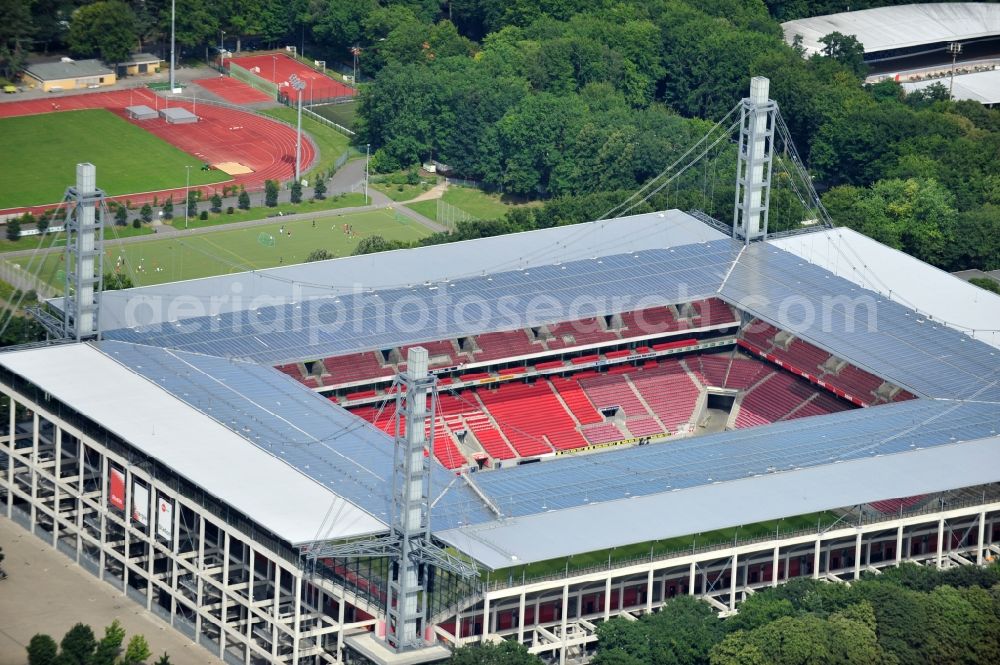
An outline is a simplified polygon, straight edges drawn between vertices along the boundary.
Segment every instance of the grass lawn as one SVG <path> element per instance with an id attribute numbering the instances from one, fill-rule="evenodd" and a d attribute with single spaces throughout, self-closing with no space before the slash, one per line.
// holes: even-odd
<path id="1" fill-rule="evenodd" d="M 818 524 L 829 526 L 838 521 L 839 517 L 836 513 L 827 511 L 815 513 L 692 535 L 659 541 L 642 543 L 614 549 L 594 552 L 495 571 L 489 575 L 494 579 L 512 578 L 518 580 L 524 577 L 529 579 L 561 573 L 567 570 L 572 571 L 607 564 L 610 556 L 612 562 L 624 562 L 649 557 L 652 550 L 654 556 L 709 546 L 731 543 L 736 539 L 742 540 L 763 537 L 779 531 L 785 533 L 816 528 Z"/>
<path id="2" fill-rule="evenodd" d="M 413 199 L 431 188 L 430 184 L 411 185 L 405 184 L 394 184 L 387 182 L 372 182 L 371 187 L 381 192 L 396 202 L 404 202 Z"/>
<path id="3" fill-rule="evenodd" d="M 444 193 L 440 199 L 479 220 L 497 219 L 503 217 L 506 212 L 517 205 L 525 205 L 505 202 L 500 195 L 488 193 L 474 188 L 451 185 Z M 439 222 L 446 221 L 437 219 L 438 206 L 436 200 L 427 200 L 406 205 L 426 217 Z"/>
<path id="4" fill-rule="evenodd" d="M 225 230 L 204 234 L 124 245 L 108 242 L 104 262 L 106 269 L 113 269 L 120 255 L 133 270 L 124 270 L 137 286 L 197 278 L 303 262 L 312 250 L 324 248 L 339 256 L 350 255 L 363 237 L 379 234 L 387 239 L 414 241 L 429 234 L 427 229 L 388 210 L 382 209 L 376 211 L 332 215 L 313 221 L 280 222 L 241 229 Z M 58 286 L 62 259 L 60 254 L 48 255 L 40 273 L 41 278 Z M 356 236 L 350 239 L 341 231 L 344 223 L 353 224 Z M 23 266 L 29 261 L 26 257 L 15 261 Z M 283 225 L 285 233 L 278 231 Z"/>
<path id="5" fill-rule="evenodd" d="M 263 207 L 255 207 L 248 210 L 242 210 L 236 209 L 233 214 L 219 213 L 209 213 L 209 218 L 203 221 L 196 217 L 188 219 L 188 228 L 197 228 L 227 224 L 237 222 L 262 219 L 276 215 L 280 212 L 286 214 L 296 214 L 313 212 L 366 205 L 366 200 L 363 193 L 347 193 L 341 196 L 328 197 L 321 201 L 305 200 L 299 204 L 283 203 L 273 208 Z M 173 218 L 169 223 L 180 230 L 184 228 L 183 208 L 180 209 L 181 215 Z"/>
<path id="6" fill-rule="evenodd" d="M 0 133 L 3 137 L 3 158 L 0 164 L 0 209 L 54 203 L 61 200 L 66 188 L 75 181 L 75 165 L 80 162 L 92 162 L 96 167 L 98 184 L 108 195 L 120 195 L 185 186 L 186 166 L 190 165 L 191 186 L 227 181 L 231 177 L 220 171 L 201 171 L 202 161 L 104 109 L 94 109 L 5 118 L 0 119 Z"/>
<path id="7" fill-rule="evenodd" d="M 40 246 L 44 248 L 65 246 L 65 233 L 59 232 L 58 234 L 50 233 L 42 237 L 35 235 L 22 237 L 16 241 L 8 241 L 5 236 L 0 236 L 0 253 L 23 250 L 33 250 Z M 110 226 L 105 229 L 105 238 L 109 241 L 117 237 L 119 238 L 152 234 L 152 228 L 145 226 L 138 229 L 133 228 L 131 224 L 125 227 Z M 52 226 L 61 226 L 62 222 L 52 221 Z"/>
<path id="8" fill-rule="evenodd" d="M 311 110 L 320 115 L 349 129 L 353 130 L 357 111 L 357 102 L 346 102 L 344 103 L 330 104 L 319 106 L 314 106 Z"/>
<path id="9" fill-rule="evenodd" d="M 331 169 L 339 156 L 350 148 L 350 139 L 343 134 L 304 115 L 302 121 L 303 131 L 309 133 L 319 149 L 320 156 L 314 169 L 327 170 Z M 297 109 L 284 107 L 261 110 L 261 114 L 282 120 L 295 126 L 297 122 Z M 306 176 L 313 171 L 306 171 Z"/>

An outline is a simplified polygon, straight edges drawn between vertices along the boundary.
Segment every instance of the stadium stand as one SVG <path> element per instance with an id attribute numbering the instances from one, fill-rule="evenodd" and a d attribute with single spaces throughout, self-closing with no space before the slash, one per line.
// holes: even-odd
<path id="1" fill-rule="evenodd" d="M 577 380 L 558 377 L 551 378 L 551 384 L 563 401 L 570 412 L 580 424 L 585 425 L 602 422 L 604 418 L 589 399 Z"/>
<path id="2" fill-rule="evenodd" d="M 774 373 L 774 369 L 766 363 L 752 358 L 734 357 L 732 362 L 723 387 L 741 390 L 746 390 L 768 375 Z"/>
<path id="3" fill-rule="evenodd" d="M 607 422 L 599 424 L 586 426 L 583 430 L 583 434 L 587 441 L 592 444 L 600 444 L 622 440 L 626 437 L 617 426 L 612 423 Z"/>
<path id="4" fill-rule="evenodd" d="M 617 374 L 606 374 L 580 380 L 579 383 L 590 400 L 599 409 L 620 408 L 626 416 L 650 416 L 649 412 L 623 375 Z"/>
<path id="5" fill-rule="evenodd" d="M 472 356 L 474 361 L 478 362 L 516 357 L 539 352 L 545 350 L 540 346 L 531 342 L 524 330 L 514 330 L 505 332 L 491 333 L 478 335 L 475 339 L 478 350 L 473 351 Z"/>
<path id="6" fill-rule="evenodd" d="M 895 514 L 912 507 L 919 503 L 926 498 L 926 495 L 917 495 L 909 497 L 890 499 L 872 502 L 869 505 L 874 509 L 884 514 Z"/>
<path id="7" fill-rule="evenodd" d="M 646 368 L 629 376 L 630 380 L 638 393 L 667 429 L 675 432 L 683 425 L 691 421 L 701 393 L 678 360 L 666 360 L 655 366 Z M 630 422 L 629 429 L 633 431 Z"/>
<path id="8" fill-rule="evenodd" d="M 396 371 L 392 366 L 384 365 L 378 357 L 379 352 L 366 352 L 357 354 L 324 359 L 323 364 L 329 377 L 323 382 L 328 385 L 348 383 L 370 379 L 389 377 L 393 376 Z"/>
<path id="9" fill-rule="evenodd" d="M 546 325 L 549 335 L 545 337 L 546 347 L 550 350 L 597 343 L 619 338 L 614 331 L 604 329 L 597 318 L 588 318 L 580 320 Z"/>

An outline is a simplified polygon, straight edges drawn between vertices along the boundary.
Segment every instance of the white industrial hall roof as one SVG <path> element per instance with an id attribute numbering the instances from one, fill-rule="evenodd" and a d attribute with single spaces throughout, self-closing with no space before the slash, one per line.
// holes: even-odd
<path id="1" fill-rule="evenodd" d="M 890 6 L 793 20 L 781 24 L 786 42 L 791 44 L 796 35 L 800 35 L 807 54 L 822 52 L 821 38 L 834 32 L 855 36 L 863 45 L 866 53 L 870 53 L 936 43 L 968 40 L 1000 35 L 1000 4 L 979 2 L 933 3 Z"/>

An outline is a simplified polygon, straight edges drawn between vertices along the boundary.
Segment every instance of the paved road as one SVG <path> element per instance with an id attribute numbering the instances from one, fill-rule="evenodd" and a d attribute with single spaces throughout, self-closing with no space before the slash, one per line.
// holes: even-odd
<path id="1" fill-rule="evenodd" d="M 88 623 L 99 637 L 103 636 L 103 628 L 117 618 L 126 629 L 126 641 L 137 633 L 146 636 L 152 654 L 151 663 L 166 651 L 175 665 L 223 665 L 221 661 L 133 601 L 126 598 L 112 587 L 89 574 L 67 557 L 4 517 L 0 517 L 0 543 L 6 556 L 3 566 L 9 577 L 0 584 L 0 665 L 22 665 L 27 662 L 26 647 L 32 636 L 38 633 L 49 634 L 58 642 L 69 628 L 78 622 Z"/>

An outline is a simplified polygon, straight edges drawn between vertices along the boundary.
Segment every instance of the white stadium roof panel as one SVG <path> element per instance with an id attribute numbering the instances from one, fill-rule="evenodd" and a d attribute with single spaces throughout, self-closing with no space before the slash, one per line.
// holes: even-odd
<path id="1" fill-rule="evenodd" d="M 986 105 L 1000 104 L 1000 67 L 992 70 L 958 75 L 954 76 L 953 98 L 957 100 L 972 100 Z M 935 80 L 911 81 L 901 82 L 902 87 L 907 93 L 926 88 L 934 84 L 944 84 L 947 88 L 951 86 L 949 79 L 933 79 Z"/>
<path id="2" fill-rule="evenodd" d="M 781 248 L 854 283 L 918 312 L 925 313 L 928 317 L 1000 349 L 1000 296 L 987 291 L 850 229 L 836 228 L 808 234 L 801 234 L 769 241 L 771 245 Z"/>
<path id="3" fill-rule="evenodd" d="M 87 343 L 0 353 L 0 365 L 31 382 L 55 398 L 236 509 L 289 543 L 311 542 L 319 537 L 343 538 L 383 531 L 385 524 L 276 457 L 253 445 L 208 415 L 197 410 Z"/>
<path id="4" fill-rule="evenodd" d="M 868 53 L 935 43 L 976 39 L 1000 34 L 1000 4 L 967 2 L 963 3 L 934 3 L 899 5 L 799 19 L 782 23 L 785 41 L 791 44 L 796 35 L 802 35 L 802 44 L 808 54 L 821 52 L 823 45 L 818 40 L 833 32 L 856 36 Z"/>

